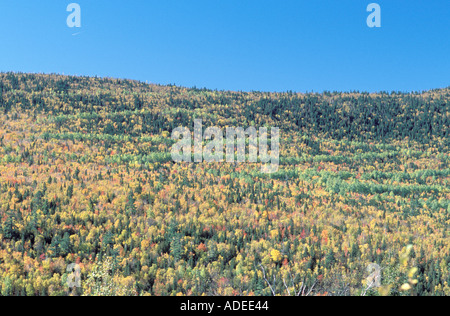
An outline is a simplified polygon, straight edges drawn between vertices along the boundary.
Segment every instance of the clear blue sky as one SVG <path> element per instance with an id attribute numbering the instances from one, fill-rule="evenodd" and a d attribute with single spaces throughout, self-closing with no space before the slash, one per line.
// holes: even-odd
<path id="1" fill-rule="evenodd" d="M 12 1 L 0 0 L 0 71 L 36 72 L 126 78 L 164 84 L 170 83 L 190 87 L 194 86 L 214 89 L 237 90 L 283 91 L 292 90 L 300 92 L 329 90 L 392 91 L 417 91 L 450 86 L 450 0 L 327 0 L 133 0 L 129 1 L 107 0 L 16 0 Z M 367 27 L 367 5 L 372 2 L 380 3 L 382 11 L 382 28 L 373 29 Z M 68 28 L 66 6 L 72 2 L 80 3 L 82 26 L 79 30 Z"/>

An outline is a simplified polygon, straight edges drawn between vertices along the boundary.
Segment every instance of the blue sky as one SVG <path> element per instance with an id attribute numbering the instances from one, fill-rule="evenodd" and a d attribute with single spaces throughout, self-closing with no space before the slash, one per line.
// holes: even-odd
<path id="1" fill-rule="evenodd" d="M 12 1 L 0 0 L 0 71 L 16 71 L 127 78 L 163 84 L 172 83 L 189 87 L 195 86 L 223 90 L 296 91 L 300 92 L 345 91 L 353 90 L 368 91 L 417 91 L 450 86 L 450 0 L 340 0 L 276 0 L 135 0 L 129 1 L 107 0 L 18 0 Z M 66 7 L 74 1 L 81 6 L 81 29 L 71 29 L 66 24 L 67 15 Z M 377 2 L 381 7 L 382 28 L 369 28 L 365 22 L 369 14 L 366 9 L 371 2 Z"/>

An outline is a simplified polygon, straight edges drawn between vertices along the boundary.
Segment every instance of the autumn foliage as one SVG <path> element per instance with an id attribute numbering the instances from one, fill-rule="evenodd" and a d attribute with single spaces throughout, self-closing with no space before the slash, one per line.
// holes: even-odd
<path id="1" fill-rule="evenodd" d="M 0 295 L 265 295 L 298 293 L 301 285 L 312 290 L 311 295 L 360 295 L 364 289 L 368 266 L 374 262 L 382 268 L 382 282 L 386 295 L 450 295 L 450 247 L 448 229 L 450 221 L 450 172 L 449 163 L 450 89 L 413 94 L 391 93 L 330 93 L 316 94 L 235 92 L 153 85 L 127 80 L 7 73 L 0 76 Z M 172 130 L 180 125 L 192 129 L 194 118 L 202 118 L 205 126 L 276 126 L 281 128 L 281 166 L 276 174 L 262 174 L 259 164 L 196 163 L 173 163 L 170 154 Z M 81 268 L 82 289 L 68 289 L 66 266 L 77 262 Z M 97 276 L 108 279 L 108 289 Z M 372 289 L 366 294 L 379 295 L 380 291 Z M 409 245 L 407 258 L 401 255 Z"/>

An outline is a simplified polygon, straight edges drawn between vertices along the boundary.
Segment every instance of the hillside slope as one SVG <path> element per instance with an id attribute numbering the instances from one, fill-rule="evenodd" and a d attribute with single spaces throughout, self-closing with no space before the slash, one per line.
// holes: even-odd
<path id="1" fill-rule="evenodd" d="M 137 81 L 51 75 L 0 73 L 0 295 L 150 294 L 155 295 L 252 295 L 293 294 L 302 284 L 316 295 L 359 295 L 367 289 L 367 266 L 376 262 L 383 270 L 381 291 L 371 287 L 366 294 L 415 295 L 450 295 L 450 248 L 448 228 L 450 221 L 450 171 L 449 164 L 450 88 L 414 94 L 390 93 L 334 93 L 314 94 L 243 92 L 227 92 L 145 84 Z M 174 127 L 185 126 L 193 130 L 193 118 L 202 118 L 204 126 L 234 127 L 267 126 L 281 128 L 281 165 L 277 174 L 260 173 L 259 164 L 195 163 L 175 164 L 169 151 L 174 142 L 170 137 Z M 67 264 L 80 265 L 82 289 L 70 290 L 67 285 Z M 404 283 L 411 283 L 411 290 L 399 290 Z M 103 284 L 94 274 L 105 273 Z M 409 275 L 412 267 L 418 268 L 414 275 Z"/>

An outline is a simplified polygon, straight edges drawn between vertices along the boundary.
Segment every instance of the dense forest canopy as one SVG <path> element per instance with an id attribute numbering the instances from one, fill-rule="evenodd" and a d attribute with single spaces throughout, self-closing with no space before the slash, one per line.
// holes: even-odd
<path id="1" fill-rule="evenodd" d="M 450 295 L 450 247 L 448 226 L 450 222 L 450 169 L 449 164 L 450 88 L 417 93 L 364 93 L 358 92 L 292 93 L 234 92 L 149 84 L 129 80 L 34 74 L 1 73 L 0 78 L 0 295 L 7 295 L 290 295 L 294 293 L 320 295 Z M 281 129 L 280 169 L 276 174 L 261 174 L 259 164 L 196 163 L 173 163 L 170 153 L 172 129 L 183 125 L 192 129 L 195 118 L 202 118 L 204 126 L 277 127 Z M 73 262 L 81 266 L 82 288 L 68 289 L 66 267 Z M 381 288 L 369 287 L 367 266 L 374 262 L 382 268 Z"/>

